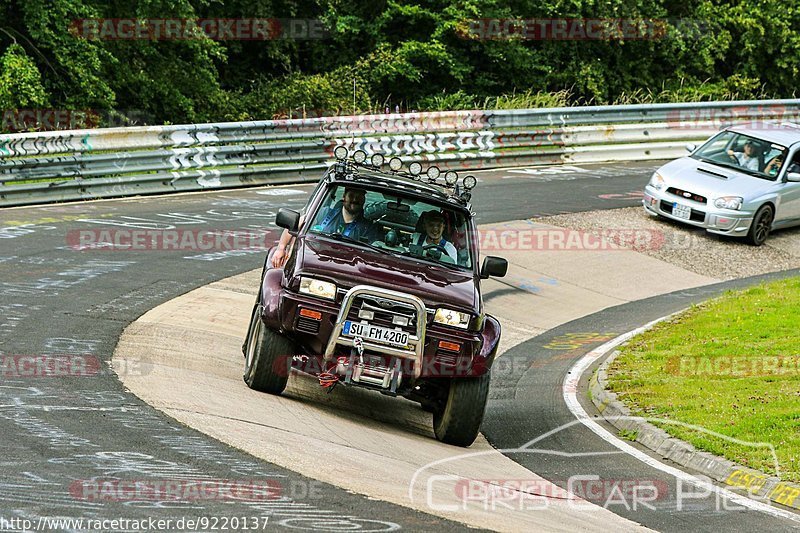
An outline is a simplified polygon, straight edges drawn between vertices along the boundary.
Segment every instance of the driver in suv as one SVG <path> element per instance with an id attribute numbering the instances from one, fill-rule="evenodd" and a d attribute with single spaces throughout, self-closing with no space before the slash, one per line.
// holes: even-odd
<path id="1" fill-rule="evenodd" d="M 361 240 L 365 238 L 371 240 L 378 238 L 378 229 L 368 220 L 364 217 L 363 210 L 365 199 L 365 190 L 356 188 L 345 188 L 342 200 L 327 208 L 313 229 L 326 233 L 338 233 L 355 240 Z M 270 261 L 272 268 L 279 268 L 284 266 L 287 256 L 287 249 L 293 238 L 288 231 L 284 230 Z M 301 216 L 299 224 L 304 225 L 305 216 Z"/>

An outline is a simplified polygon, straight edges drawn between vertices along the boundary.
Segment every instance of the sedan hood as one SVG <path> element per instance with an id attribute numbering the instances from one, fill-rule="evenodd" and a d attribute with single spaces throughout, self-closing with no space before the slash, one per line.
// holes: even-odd
<path id="1" fill-rule="evenodd" d="M 479 295 L 473 273 L 439 266 L 433 263 L 420 261 L 387 253 L 383 253 L 345 243 L 340 243 L 308 234 L 301 242 L 295 274 L 318 275 L 322 278 L 331 278 L 348 287 L 360 284 L 367 284 L 404 292 L 420 297 L 429 307 L 447 306 L 478 313 Z"/>
<path id="2" fill-rule="evenodd" d="M 774 181 L 758 178 L 730 168 L 715 165 L 688 157 L 685 157 L 663 165 L 658 171 L 664 179 L 667 187 L 673 187 L 704 196 L 711 202 L 715 198 L 723 196 L 731 196 L 752 197 L 761 194 L 774 186 Z"/>

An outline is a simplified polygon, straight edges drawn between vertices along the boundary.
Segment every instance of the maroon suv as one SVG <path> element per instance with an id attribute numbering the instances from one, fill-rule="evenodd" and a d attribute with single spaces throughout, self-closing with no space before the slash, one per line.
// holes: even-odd
<path id="1" fill-rule="evenodd" d="M 486 256 L 480 268 L 477 234 L 469 200 L 476 180 L 470 175 L 461 180 L 453 170 L 442 175 L 437 167 L 430 167 L 423 176 L 420 163 L 412 163 L 405 172 L 399 159 L 389 161 L 390 170 L 383 169 L 383 156 L 375 155 L 368 161 L 365 153 L 357 150 L 350 159 L 342 146 L 336 152 L 338 160 L 325 174 L 306 205 L 305 214 L 280 208 L 276 222 L 294 237 L 283 268 L 272 268 L 272 249 L 266 260 L 261 286 L 244 346 L 245 362 L 244 381 L 253 389 L 274 394 L 283 392 L 292 369 L 311 375 L 331 391 L 338 384 L 372 389 L 388 395 L 399 395 L 421 403 L 423 408 L 433 413 L 435 437 L 444 442 L 468 447 L 478 435 L 487 400 L 490 372 L 500 337 L 500 323 L 484 311 L 479 280 L 506 274 L 506 259 Z"/>

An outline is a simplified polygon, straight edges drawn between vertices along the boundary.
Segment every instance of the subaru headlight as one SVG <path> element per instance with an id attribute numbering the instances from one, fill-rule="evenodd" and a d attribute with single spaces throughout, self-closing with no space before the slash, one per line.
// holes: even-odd
<path id="1" fill-rule="evenodd" d="M 434 322 L 463 329 L 467 329 L 471 316 L 468 314 L 444 308 L 438 308 L 434 316 Z"/>
<path id="2" fill-rule="evenodd" d="M 715 207 L 719 208 L 735 210 L 739 210 L 741 208 L 743 201 L 743 197 L 732 196 L 718 197 L 714 202 Z"/>
<path id="3" fill-rule="evenodd" d="M 332 300 L 335 300 L 337 287 L 334 283 L 306 277 L 301 277 L 299 291 L 301 293 Z"/>
<path id="4" fill-rule="evenodd" d="M 652 176 L 650 180 L 649 185 L 657 190 L 662 190 L 665 184 L 664 178 L 656 171 Z"/>

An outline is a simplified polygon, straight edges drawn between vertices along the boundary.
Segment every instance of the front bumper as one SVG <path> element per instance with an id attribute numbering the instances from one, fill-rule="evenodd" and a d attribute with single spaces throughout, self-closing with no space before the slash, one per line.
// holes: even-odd
<path id="1" fill-rule="evenodd" d="M 345 295 L 324 352 L 323 359 L 328 362 L 333 360 L 335 350 L 337 345 L 349 347 L 354 347 L 355 337 L 343 336 L 342 331 L 356 297 L 362 295 L 372 295 L 390 299 L 394 301 L 405 303 L 413 307 L 417 317 L 414 335 L 409 335 L 407 347 L 403 348 L 387 346 L 363 339 L 363 349 L 373 351 L 394 357 L 410 360 L 413 364 L 414 378 L 420 377 L 423 367 L 422 363 L 427 322 L 427 315 L 425 306 L 421 299 L 415 296 L 380 288 L 363 285 L 359 285 L 349 289 Z"/>
<path id="2" fill-rule="evenodd" d="M 354 319 L 350 307 L 357 295 L 372 295 L 404 303 L 414 308 L 416 315 L 424 318 L 416 321 L 414 330 L 409 332 L 409 344 L 405 347 L 396 347 L 365 340 L 362 345 L 366 354 L 378 354 L 401 361 L 406 385 L 420 378 L 455 378 L 481 375 L 491 364 L 491 345 L 485 346 L 484 332 L 456 330 L 433 322 L 433 313 L 415 296 L 370 286 L 358 286 L 338 296 L 336 301 L 328 301 L 293 292 L 285 288 L 280 289 L 280 309 L 276 311 L 282 332 L 295 340 L 305 353 L 329 364 L 336 364 L 342 357 L 351 353 L 354 346 L 353 337 L 342 334 L 344 321 Z M 302 309 L 320 313 L 320 319 L 311 322 L 300 315 Z M 441 342 L 460 345 L 459 351 L 443 349 L 439 346 Z M 324 368 L 325 364 L 317 365 L 311 364 L 308 368 Z"/>
<path id="3" fill-rule="evenodd" d="M 658 190 L 647 184 L 644 191 L 642 203 L 646 212 L 651 215 L 659 215 L 672 220 L 702 228 L 713 233 L 732 236 L 745 236 L 749 230 L 753 217 L 753 213 L 745 210 L 720 209 L 711 204 L 712 199 L 706 204 L 674 195 L 663 190 Z M 678 217 L 673 214 L 673 209 L 676 203 L 691 208 L 691 214 L 689 219 Z"/>

